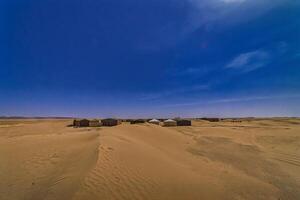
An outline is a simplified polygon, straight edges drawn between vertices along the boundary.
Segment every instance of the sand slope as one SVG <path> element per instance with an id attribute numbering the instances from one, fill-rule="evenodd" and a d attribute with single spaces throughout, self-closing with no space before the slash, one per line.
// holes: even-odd
<path id="1" fill-rule="evenodd" d="M 14 126 L 10 128 L 0 128 L 1 133 L 0 142 L 0 199 L 5 200 L 22 199 L 26 200 L 41 199 L 71 199 L 83 178 L 97 160 L 98 152 L 98 133 L 94 132 L 78 132 L 71 129 L 71 131 L 65 128 L 66 123 L 57 121 L 51 122 L 37 122 L 20 126 Z"/>
<path id="2" fill-rule="evenodd" d="M 246 121 L 240 123 L 226 122 L 213 123 L 202 121 L 194 121 L 192 127 L 162 127 L 155 125 L 145 124 L 135 125 L 125 124 L 115 127 L 89 128 L 77 128 L 65 127 L 70 121 L 58 120 L 49 120 L 6 122 L 0 123 L 0 199 L 59 199 L 90 200 L 97 199 L 118 200 L 151 199 L 159 200 L 232 199 L 300 199 L 300 119 L 262 119 Z"/>

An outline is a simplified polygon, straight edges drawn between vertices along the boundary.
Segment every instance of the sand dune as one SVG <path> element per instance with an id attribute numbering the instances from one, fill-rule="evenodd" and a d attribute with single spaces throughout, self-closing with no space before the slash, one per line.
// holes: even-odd
<path id="1" fill-rule="evenodd" d="M 161 127 L 156 125 L 146 124 L 133 125 L 125 124 L 115 127 L 89 128 L 78 128 L 66 127 L 71 122 L 67 120 L 5 120 L 0 122 L 0 199 L 6 200 L 17 199 L 55 199 L 92 200 L 96 199 L 115 200 L 170 200 L 226 199 L 300 199 L 300 119 L 264 119 L 256 120 L 250 119 L 240 123 L 228 122 L 213 123 L 202 121 L 193 121 L 193 127 Z"/>

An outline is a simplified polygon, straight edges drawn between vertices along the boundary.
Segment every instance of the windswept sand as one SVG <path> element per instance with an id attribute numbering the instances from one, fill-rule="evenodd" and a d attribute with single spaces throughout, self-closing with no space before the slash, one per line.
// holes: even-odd
<path id="1" fill-rule="evenodd" d="M 144 124 L 135 125 L 125 124 L 114 127 L 88 128 L 77 128 L 67 127 L 71 122 L 67 120 L 0 120 L 0 200 L 7 200 L 100 200 L 184 200 L 217 199 L 240 200 L 279 199 L 296 200 L 300 199 L 300 119 L 261 119 L 238 122 L 221 122 L 213 123 L 202 121 L 194 121 L 192 127 L 161 127 L 156 125 Z"/>

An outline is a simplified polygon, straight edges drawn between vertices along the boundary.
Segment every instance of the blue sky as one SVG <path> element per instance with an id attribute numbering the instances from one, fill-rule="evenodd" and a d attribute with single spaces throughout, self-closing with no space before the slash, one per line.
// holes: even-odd
<path id="1" fill-rule="evenodd" d="M 300 1 L 288 0 L 129 0 L 18 0 L 11 1 L 2 0 L 0 4 L 0 115 L 98 117 L 171 117 L 180 116 L 184 117 L 217 116 L 223 117 L 234 116 L 300 116 Z"/>

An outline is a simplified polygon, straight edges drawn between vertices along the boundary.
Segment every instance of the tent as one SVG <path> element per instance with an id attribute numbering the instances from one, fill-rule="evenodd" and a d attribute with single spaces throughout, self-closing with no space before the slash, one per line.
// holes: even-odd
<path id="1" fill-rule="evenodd" d="M 145 123 L 145 120 L 141 119 L 136 119 L 138 120 L 133 120 L 129 123 L 134 124 Z"/>
<path id="2" fill-rule="evenodd" d="M 102 126 L 115 126 L 121 123 L 122 122 L 116 119 L 108 118 L 109 119 L 105 119 L 101 120 L 102 124 Z"/>
<path id="3" fill-rule="evenodd" d="M 89 125 L 89 120 L 85 119 L 75 119 L 73 122 L 73 126 L 76 127 L 88 127 Z"/>
<path id="4" fill-rule="evenodd" d="M 191 120 L 181 119 L 176 120 L 177 122 L 177 126 L 191 126 Z"/>
<path id="5" fill-rule="evenodd" d="M 102 125 L 103 124 L 99 121 L 101 120 L 94 119 L 89 121 L 89 126 L 92 127 L 98 127 Z"/>
<path id="6" fill-rule="evenodd" d="M 156 119 L 151 119 L 149 122 L 149 123 L 159 125 L 160 123 L 160 121 Z"/>
<path id="7" fill-rule="evenodd" d="M 172 126 L 177 126 L 177 122 L 175 120 L 169 119 L 167 121 L 166 119 L 163 123 L 163 126 L 169 127 Z"/>

